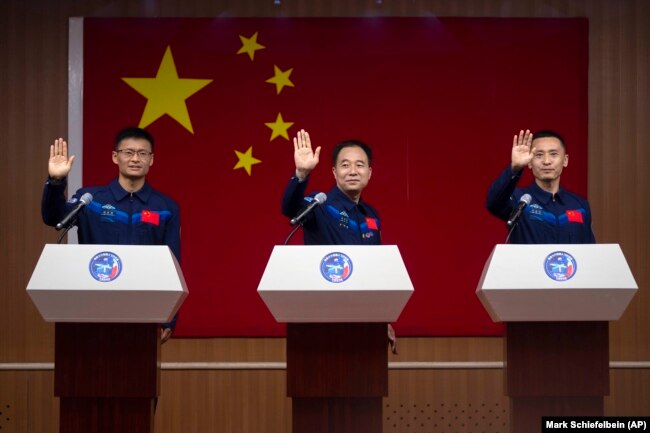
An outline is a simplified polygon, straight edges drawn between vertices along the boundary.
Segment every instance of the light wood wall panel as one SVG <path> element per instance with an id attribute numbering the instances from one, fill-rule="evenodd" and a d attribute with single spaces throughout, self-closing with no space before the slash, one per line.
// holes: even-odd
<path id="1" fill-rule="evenodd" d="M 53 397 L 53 371 L 0 371 L 0 431 L 11 433 L 34 433 L 57 432 L 58 416 L 59 405 L 58 400 Z"/>
<path id="2" fill-rule="evenodd" d="M 0 429 L 3 431 L 27 431 L 27 423 L 28 413 L 27 409 L 28 397 L 28 390 L 24 378 L 25 375 L 20 373 L 8 374 L 0 374 Z"/>
<path id="3" fill-rule="evenodd" d="M 597 240 L 621 244 L 641 289 L 621 320 L 611 325 L 611 359 L 615 361 L 650 361 L 650 301 L 649 288 L 650 199 L 649 110 L 650 2 L 646 0 L 458 0 L 436 1 L 412 0 L 280 0 L 278 5 L 272 0 L 58 0 L 1 0 L 0 5 L 0 181 L 6 190 L 0 210 L 0 362 L 40 362 L 53 360 L 53 327 L 43 322 L 23 290 L 44 243 L 56 240 L 56 234 L 41 223 L 39 205 L 41 189 L 45 176 L 49 142 L 67 132 L 67 21 L 70 16 L 421 16 L 563 17 L 584 16 L 589 17 L 589 197 L 593 210 Z M 205 426 L 216 426 L 213 431 L 255 431 L 236 429 L 259 412 L 270 418 L 263 432 L 286 431 L 289 413 L 286 399 L 278 394 L 282 371 L 234 372 L 179 371 L 163 373 L 163 395 L 157 416 L 178 424 L 180 417 L 213 408 L 218 417 L 210 418 L 202 412 L 195 416 L 208 420 L 194 431 L 210 431 Z M 431 398 L 428 393 L 437 388 L 446 396 L 465 389 L 468 397 L 484 395 L 496 402 L 502 397 L 497 385 L 474 394 L 476 383 L 492 383 L 497 372 L 493 371 L 443 372 L 391 372 L 390 404 L 420 404 Z M 284 361 L 283 339 L 178 339 L 163 346 L 164 361 Z M 502 359 L 502 339 L 461 338 L 401 339 L 399 357 L 390 361 L 498 361 Z M 56 401 L 51 398 L 47 372 L 0 372 L 0 397 L 22 400 L 28 395 L 36 429 L 28 431 L 56 431 Z M 605 400 L 608 415 L 650 415 L 650 379 L 647 369 L 631 369 L 612 372 L 612 395 Z M 242 410 L 228 405 L 232 398 L 246 405 Z M 534 68 L 534 53 L 521 53 L 530 58 Z M 166 427 L 162 424 L 157 427 L 161 433 Z"/>
<path id="4" fill-rule="evenodd" d="M 254 371 L 226 370 L 224 371 L 167 371 L 163 373 L 161 387 L 162 395 L 158 402 L 155 419 L 156 433 L 193 432 L 204 432 L 208 431 L 225 433 L 254 432 L 291 432 L 291 410 L 290 401 L 286 396 L 286 371 Z"/>
<path id="5" fill-rule="evenodd" d="M 650 395 L 650 370 L 646 369 L 643 370 L 635 369 L 610 370 L 610 396 L 605 398 L 605 412 L 607 415 L 626 416 L 650 416 L 650 407 L 647 397 L 642 397 Z"/>
<path id="6" fill-rule="evenodd" d="M 403 370 L 391 371 L 389 375 L 389 397 L 384 399 L 384 433 L 415 433 L 444 432 L 467 433 L 471 432 L 500 433 L 509 433 L 509 401 L 503 394 L 503 386 L 504 382 L 503 371 L 499 370 Z"/>
<path id="7" fill-rule="evenodd" d="M 194 432 L 215 431 L 227 433 L 247 433 L 251 432 L 286 433 L 290 431 L 290 402 L 285 393 L 285 372 L 281 370 L 240 371 L 236 370 L 216 371 L 195 370 L 191 371 L 162 371 L 161 393 L 156 414 L 156 433 Z M 384 401 L 384 432 L 389 433 L 425 432 L 434 433 L 453 431 L 464 432 L 476 431 L 476 423 L 483 429 L 479 431 L 508 433 L 509 404 L 503 393 L 503 373 L 501 369 L 479 370 L 392 370 L 389 374 L 389 395 Z M 0 426 L 2 430 L 14 433 L 55 432 L 58 419 L 58 400 L 52 397 L 53 371 L 0 371 Z M 621 416 L 650 416 L 647 400 L 627 396 L 650 396 L 650 371 L 637 369 L 616 369 L 611 371 L 611 395 L 605 398 L 606 413 Z"/>

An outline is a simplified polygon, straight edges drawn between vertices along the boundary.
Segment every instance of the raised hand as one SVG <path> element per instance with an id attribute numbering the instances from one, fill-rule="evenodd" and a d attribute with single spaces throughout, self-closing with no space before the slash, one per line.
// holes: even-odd
<path id="1" fill-rule="evenodd" d="M 67 176 L 71 169 L 75 156 L 68 157 L 68 152 L 67 143 L 64 139 L 60 138 L 54 141 L 54 144 L 50 146 L 50 155 L 48 167 L 49 176 L 54 179 L 60 180 Z"/>
<path id="2" fill-rule="evenodd" d="M 296 167 L 296 175 L 300 181 L 304 180 L 315 167 L 318 164 L 321 147 L 317 147 L 315 151 L 312 150 L 309 134 L 303 129 L 301 129 L 293 140 L 294 146 L 294 159 Z"/>
<path id="3" fill-rule="evenodd" d="M 532 146 L 533 134 L 528 130 L 524 131 L 520 129 L 519 135 L 514 135 L 511 158 L 511 166 L 513 171 L 517 172 L 524 168 L 529 164 L 533 157 L 535 149 Z"/>

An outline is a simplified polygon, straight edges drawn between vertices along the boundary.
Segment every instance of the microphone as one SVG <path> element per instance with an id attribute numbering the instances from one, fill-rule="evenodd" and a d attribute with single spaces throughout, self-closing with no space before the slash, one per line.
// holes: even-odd
<path id="1" fill-rule="evenodd" d="M 79 211 L 85 206 L 91 203 L 93 198 L 92 194 L 87 192 L 80 197 L 79 202 L 56 226 L 56 230 L 59 230 L 68 225 L 76 216 Z"/>
<path id="2" fill-rule="evenodd" d="M 512 227 L 520 216 L 523 210 L 526 206 L 530 204 L 532 198 L 530 194 L 524 194 L 520 199 L 518 205 L 512 212 L 506 224 L 508 227 Z"/>
<path id="3" fill-rule="evenodd" d="M 317 206 L 322 204 L 326 201 L 327 197 L 325 193 L 319 192 L 321 193 L 316 194 L 312 202 L 299 214 L 295 217 L 290 220 L 290 225 L 294 225 L 300 222 Z"/>

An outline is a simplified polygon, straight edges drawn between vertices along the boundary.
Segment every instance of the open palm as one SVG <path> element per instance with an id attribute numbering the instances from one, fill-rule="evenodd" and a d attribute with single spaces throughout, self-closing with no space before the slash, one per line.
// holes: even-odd
<path id="1" fill-rule="evenodd" d="M 521 130 L 519 134 L 514 136 L 512 149 L 511 160 L 512 167 L 514 170 L 518 170 L 522 169 L 528 165 L 532 159 L 533 155 L 532 146 L 532 142 L 533 134 L 528 130 L 525 131 Z"/>
<path id="2" fill-rule="evenodd" d="M 316 166 L 318 164 L 321 147 L 317 147 L 315 151 L 312 148 L 309 135 L 305 130 L 300 130 L 297 135 L 293 140 L 294 146 L 294 158 L 296 169 L 296 174 L 300 179 L 304 179 Z"/>
<path id="3" fill-rule="evenodd" d="M 61 138 L 55 140 L 53 145 L 50 146 L 50 156 L 48 164 L 48 168 L 49 176 L 55 179 L 61 179 L 67 176 L 71 169 L 75 156 L 68 157 L 67 142 Z"/>

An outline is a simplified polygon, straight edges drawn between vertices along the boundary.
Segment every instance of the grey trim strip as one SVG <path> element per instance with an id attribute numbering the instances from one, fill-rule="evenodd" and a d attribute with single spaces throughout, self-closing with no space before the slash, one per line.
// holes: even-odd
<path id="1" fill-rule="evenodd" d="M 160 364 L 162 370 L 286 370 L 286 362 L 164 362 Z M 505 365 L 500 361 L 479 361 L 475 362 L 388 362 L 388 370 L 452 370 L 465 369 L 469 370 L 478 369 L 502 369 Z M 54 363 L 0 363 L 0 371 L 41 371 L 54 370 Z M 610 361 L 610 369 L 650 369 L 650 361 Z"/>

